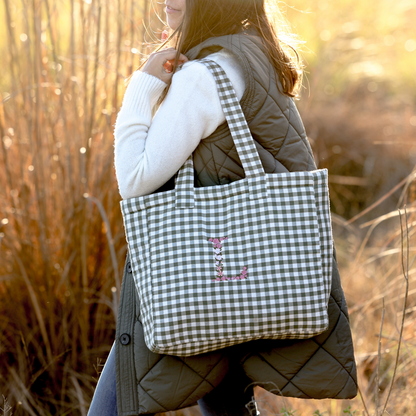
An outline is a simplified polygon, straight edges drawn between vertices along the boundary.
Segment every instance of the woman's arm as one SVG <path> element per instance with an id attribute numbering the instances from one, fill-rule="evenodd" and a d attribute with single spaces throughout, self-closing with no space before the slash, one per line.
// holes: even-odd
<path id="1" fill-rule="evenodd" d="M 188 62 L 172 79 L 172 85 L 165 100 L 152 120 L 151 113 L 153 107 L 166 85 L 160 79 L 139 71 L 134 74 L 126 91 L 122 107 L 118 115 L 115 130 L 115 164 L 120 193 L 123 199 L 150 194 L 164 184 L 175 174 L 198 145 L 200 140 L 209 136 L 225 121 L 214 78 L 205 66 L 196 62 Z M 223 51 L 210 56 L 223 67 L 233 84 L 239 99 L 243 96 L 244 88 L 244 77 L 236 59 Z"/>

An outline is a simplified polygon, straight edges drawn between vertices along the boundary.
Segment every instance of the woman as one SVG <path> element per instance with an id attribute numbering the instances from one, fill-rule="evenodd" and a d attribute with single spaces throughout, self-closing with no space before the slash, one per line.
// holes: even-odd
<path id="1" fill-rule="evenodd" d="M 197 186 L 226 184 L 243 178 L 244 174 L 223 113 L 213 77 L 206 67 L 194 60 L 208 56 L 222 66 L 233 85 L 244 112 L 266 173 L 276 173 L 316 169 L 313 156 L 293 100 L 299 86 L 301 70 L 296 53 L 289 55 L 284 49 L 277 36 L 278 27 L 274 27 L 263 0 L 166 0 L 167 23 L 173 31 L 171 39 L 176 41 L 175 48 L 162 49 L 152 54 L 142 68 L 131 77 L 115 127 L 115 164 L 121 198 L 135 197 L 172 188 L 174 175 L 192 153 Z M 144 345 L 139 306 L 128 258 L 124 272 L 116 339 L 102 374 L 89 412 L 90 416 L 101 415 L 118 415 L 152 414 L 186 407 L 198 403 L 204 415 L 239 415 L 250 414 L 247 406 L 253 394 L 252 383 L 259 384 L 276 393 L 294 397 L 313 398 L 350 398 L 356 395 L 356 372 L 347 309 L 334 256 L 332 289 L 329 305 L 330 326 L 328 330 L 315 338 L 304 340 L 265 340 L 252 342 L 205 354 L 185 358 L 153 354 Z M 153 118 L 155 104 L 160 104 Z"/>

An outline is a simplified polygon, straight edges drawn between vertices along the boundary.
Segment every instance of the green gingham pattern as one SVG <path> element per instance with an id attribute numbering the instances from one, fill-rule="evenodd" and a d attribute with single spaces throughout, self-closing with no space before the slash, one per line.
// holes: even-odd
<path id="1" fill-rule="evenodd" d="M 120 201 L 135 282 L 141 302 L 141 318 L 144 329 L 146 346 L 153 352 L 181 356 L 189 356 L 256 339 L 310 338 L 324 331 L 328 325 L 327 307 L 331 284 L 332 260 L 332 238 L 326 170 L 280 174 L 265 174 L 244 116 L 231 84 L 222 68 L 212 61 L 202 60 L 215 77 L 222 105 L 247 178 L 226 185 L 194 188 L 192 157 L 188 160 L 179 172 L 175 190 Z M 222 243 L 221 251 L 224 274 L 231 280 L 220 280 L 212 240 L 227 237 Z M 235 279 L 245 266 L 247 272 L 244 278 Z"/>

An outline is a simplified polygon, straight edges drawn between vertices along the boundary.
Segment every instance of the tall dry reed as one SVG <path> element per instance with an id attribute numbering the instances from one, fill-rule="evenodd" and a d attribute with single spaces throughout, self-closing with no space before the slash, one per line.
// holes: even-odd
<path id="1" fill-rule="evenodd" d="M 113 166 L 113 127 L 124 90 L 124 80 L 140 60 L 140 52 L 144 52 L 143 42 L 151 40 L 142 19 L 153 12 L 147 0 L 81 1 L 25 0 L 19 1 L 3 0 L 0 15 L 4 28 L 1 44 L 3 76 L 1 81 L 0 124 L 1 149 L 0 154 L 0 349 L 0 392 L 6 397 L 14 415 L 85 414 L 92 396 L 100 364 L 97 359 L 106 357 L 114 337 L 121 280 L 120 272 L 126 249 Z"/>

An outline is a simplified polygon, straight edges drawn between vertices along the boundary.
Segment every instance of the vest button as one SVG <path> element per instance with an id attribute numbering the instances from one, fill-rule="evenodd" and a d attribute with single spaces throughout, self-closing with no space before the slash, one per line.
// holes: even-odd
<path id="1" fill-rule="evenodd" d="M 127 271 L 128 273 L 132 273 L 132 269 L 131 264 L 129 261 L 127 264 Z"/>
<path id="2" fill-rule="evenodd" d="M 119 339 L 121 344 L 124 345 L 128 345 L 130 343 L 131 339 L 130 335 L 126 333 L 125 333 L 121 335 Z"/>

